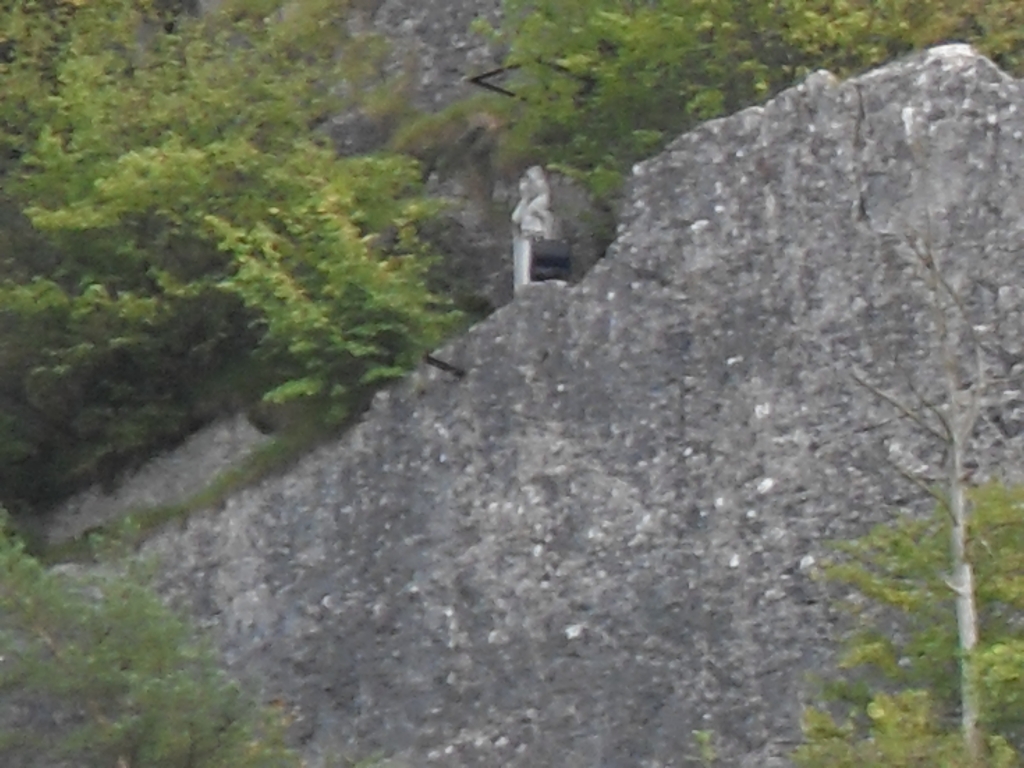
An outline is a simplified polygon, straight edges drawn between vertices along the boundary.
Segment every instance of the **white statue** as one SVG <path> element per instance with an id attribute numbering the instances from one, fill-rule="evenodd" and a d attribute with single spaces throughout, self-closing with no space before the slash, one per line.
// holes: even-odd
<path id="1" fill-rule="evenodd" d="M 530 283 L 531 261 L 531 242 L 541 239 L 553 239 L 555 235 L 555 218 L 550 208 L 551 200 L 550 188 L 543 169 L 539 166 L 533 166 L 526 171 L 519 184 L 520 200 L 513 212 L 511 218 L 513 225 L 514 289 L 518 290 L 521 286 Z"/>
<path id="2" fill-rule="evenodd" d="M 519 184 L 520 200 L 512 215 L 512 221 L 521 236 L 536 239 L 543 238 L 550 239 L 554 238 L 554 216 L 550 209 L 551 199 L 550 189 L 543 169 L 539 166 L 533 166 L 526 171 Z"/>

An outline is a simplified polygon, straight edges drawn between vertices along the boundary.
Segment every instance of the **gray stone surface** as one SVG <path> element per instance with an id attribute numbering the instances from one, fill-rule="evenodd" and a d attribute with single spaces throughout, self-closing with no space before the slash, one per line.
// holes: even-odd
<path id="1" fill-rule="evenodd" d="M 138 509 L 181 503 L 204 489 L 225 471 L 240 464 L 255 449 L 270 439 L 252 426 L 243 414 L 222 419 L 195 433 L 179 446 L 156 457 L 128 476 L 121 478 L 116 488 L 108 493 L 98 484 L 66 500 L 38 521 L 47 543 L 56 544 L 75 538 L 90 530 L 117 520 Z"/>
<path id="2" fill-rule="evenodd" d="M 724 766 L 784 766 L 808 689 L 804 673 L 828 664 L 834 624 L 814 572 L 831 538 L 854 534 L 898 509 L 924 510 L 928 503 L 894 468 L 934 462 L 941 452 L 853 379 L 856 372 L 898 396 L 936 392 L 937 369 L 929 309 L 910 244 L 925 237 L 985 346 L 986 372 L 1005 379 L 991 390 L 973 448 L 979 473 L 1021 481 L 1024 330 L 1024 97 L 1019 84 L 967 49 L 949 47 L 901 61 L 841 85 L 822 72 L 763 106 L 700 127 L 635 169 L 613 252 L 575 287 L 537 284 L 437 355 L 470 371 L 460 382 L 430 368 L 378 397 L 364 421 L 340 442 L 320 448 L 287 475 L 236 495 L 222 509 L 152 539 L 146 551 L 163 556 L 162 589 L 218 635 L 227 665 L 297 710 L 293 735 L 313 760 L 330 746 L 358 756 L 382 750 L 410 766 L 619 768 L 695 765 L 693 730 L 713 731 Z"/>
<path id="3" fill-rule="evenodd" d="M 395 67 L 404 66 L 410 56 L 415 57 L 415 103 L 419 108 L 434 111 L 478 91 L 464 79 L 500 65 L 500 53 L 481 36 L 470 31 L 470 27 L 478 17 L 496 26 L 501 20 L 501 0 L 385 0 L 369 4 L 374 8 L 372 23 L 375 30 L 390 39 L 396 52 Z"/>
<path id="4" fill-rule="evenodd" d="M 501 19 L 501 0 L 357 0 L 352 3 L 348 26 L 352 33 L 381 35 L 389 43 L 389 52 L 381 75 L 403 84 L 410 105 L 425 112 L 437 112 L 457 101 L 481 92 L 466 79 L 501 65 L 502 52 L 485 38 L 469 29 L 477 18 L 497 26 Z M 328 128 L 341 153 L 355 154 L 374 150 L 389 140 L 391 127 L 387 122 L 355 111 L 335 116 Z"/>

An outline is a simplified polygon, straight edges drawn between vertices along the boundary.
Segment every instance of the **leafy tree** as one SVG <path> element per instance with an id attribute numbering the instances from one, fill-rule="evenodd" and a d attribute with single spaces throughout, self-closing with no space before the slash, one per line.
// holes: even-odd
<path id="1" fill-rule="evenodd" d="M 69 759 L 76 766 L 139 768 L 298 768 L 299 758 L 283 745 L 283 723 L 278 714 L 260 709 L 217 668 L 211 651 L 196 640 L 187 624 L 171 613 L 148 587 L 148 569 L 138 561 L 124 560 L 122 572 L 109 565 L 80 575 L 43 569 L 12 536 L 0 536 L 0 698 L 6 702 L 0 749 L 6 760 L 31 760 L 34 765 Z M 50 715 L 19 721 L 15 713 L 19 707 L 25 712 L 44 710 Z"/>
<path id="2" fill-rule="evenodd" d="M 419 227 L 436 212 L 421 194 L 416 161 L 396 154 L 339 159 L 313 129 L 339 110 L 378 80 L 379 40 L 344 37 L 344 3 L 304 0 L 281 12 L 277 2 L 228 2 L 204 19 L 175 18 L 148 0 L 22 0 L 0 8 L 0 69 L 7 95 L 0 105 L 0 169 L 8 204 L 26 214 L 31 225 L 0 261 L 0 487 L 7 502 L 40 503 L 179 437 L 223 407 L 222 400 L 315 403 L 323 421 L 338 423 L 361 404 L 368 390 L 402 374 L 451 327 L 455 315 L 423 283 L 429 257 L 417 236 Z"/>
<path id="3" fill-rule="evenodd" d="M 871 67 L 908 52 L 947 42 L 966 42 L 972 44 L 1006 70 L 1019 75 L 1024 73 L 1024 8 L 1015 0 L 923 0 L 917 3 L 901 0 L 789 0 L 785 4 L 791 17 L 800 21 L 789 28 L 788 42 L 812 58 L 816 67 L 825 67 L 837 74 L 844 75 Z"/>
<path id="4" fill-rule="evenodd" d="M 823 711 L 810 711 L 806 716 L 805 731 L 808 742 L 799 748 L 795 756 L 796 765 L 808 768 L 913 768 L 923 765 L 932 768 L 961 768 L 973 764 L 961 735 L 943 726 L 926 691 L 911 690 L 892 695 L 881 693 L 872 698 L 864 708 L 858 721 L 850 720 L 840 725 Z M 1000 740 L 992 739 L 988 764 L 993 768 L 1009 768 L 1018 764 L 1013 750 Z"/>
<path id="5" fill-rule="evenodd" d="M 950 40 L 969 41 L 1012 72 L 1024 73 L 1024 6 L 1015 0 L 783 0 L 769 3 L 735 0 L 505 0 L 505 20 L 497 30 L 478 24 L 509 50 L 505 62 L 515 73 L 509 86 L 519 99 L 492 98 L 493 110 L 505 115 L 506 130 L 503 151 L 506 155 L 563 166 L 583 178 L 601 196 L 613 195 L 629 165 L 660 149 L 669 140 L 700 122 L 757 103 L 814 69 L 827 68 L 842 77 L 911 51 Z"/>
<path id="6" fill-rule="evenodd" d="M 491 33 L 510 50 L 505 64 L 517 72 L 511 87 L 522 102 L 494 99 L 499 108 L 515 113 L 503 152 L 574 169 L 600 194 L 611 194 L 627 166 L 659 149 L 666 140 L 699 121 L 753 103 L 778 87 L 784 77 L 787 51 L 780 47 L 780 14 L 768 3 L 711 0 L 635 3 L 622 0 L 507 0 L 505 25 Z"/>
<path id="7" fill-rule="evenodd" d="M 853 627 L 839 665 L 845 676 L 829 683 L 830 696 L 850 706 L 849 716 L 839 722 L 825 710 L 809 710 L 805 724 L 806 743 L 795 754 L 800 766 L 851 766 L 972 765 L 964 738 L 955 725 L 961 714 L 960 649 L 953 592 L 949 583 L 949 548 L 952 520 L 942 505 L 929 520 L 902 517 L 891 524 L 879 526 L 863 538 L 838 546 L 841 557 L 826 570 L 829 580 L 852 590 L 862 598 L 848 603 Z M 986 735 L 987 765 L 1017 765 L 1015 750 L 1024 746 L 1024 701 L 1019 686 L 1024 673 L 1024 629 L 1019 621 L 1024 607 L 1024 579 L 1021 574 L 1024 539 L 1024 489 L 988 484 L 968 492 L 973 506 L 967 555 L 975 570 L 979 617 L 979 642 L 971 654 L 978 701 L 978 725 Z"/>

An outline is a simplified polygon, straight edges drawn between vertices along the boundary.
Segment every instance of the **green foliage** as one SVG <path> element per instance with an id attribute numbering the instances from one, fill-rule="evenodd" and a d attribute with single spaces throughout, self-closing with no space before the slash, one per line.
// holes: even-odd
<path id="1" fill-rule="evenodd" d="M 381 44 L 373 38 L 344 38 L 344 3 L 305 0 L 279 12 L 277 2 L 232 2 L 202 20 L 181 19 L 166 33 L 157 9 L 145 0 L 96 0 L 62 3 L 25 2 L 0 9 L 1 47 L 7 47 L 0 71 L 11 96 L 0 103 L 0 147 L 12 159 L 1 167 L 5 190 L 59 256 L 43 258 L 27 244 L 0 257 L 0 432 L 0 486 L 7 501 L 43 502 L 186 433 L 221 407 L 198 395 L 241 364 L 251 371 L 242 400 L 320 402 L 327 422 L 341 422 L 381 382 L 400 376 L 453 325 L 454 314 L 424 287 L 429 258 L 417 235 L 436 209 L 422 197 L 416 161 L 395 154 L 339 160 L 310 130 L 354 100 L 328 84 L 344 82 L 348 92 L 375 99 Z"/>
<path id="2" fill-rule="evenodd" d="M 968 42 L 1012 74 L 1024 75 L 1024 6 L 1015 0 L 851 0 L 786 0 L 787 13 L 794 21 L 787 41 L 812 58 L 816 67 L 825 67 L 840 75 L 862 70 L 908 52 L 947 42 Z"/>
<path id="3" fill-rule="evenodd" d="M 1024 75 L 1024 6 L 1015 0 L 782 0 L 770 3 L 747 0 L 654 0 L 642 3 L 625 0 L 505 0 L 505 22 L 498 31 L 478 23 L 477 30 L 491 35 L 510 50 L 505 64 L 519 68 L 512 89 L 523 101 L 494 97 L 495 108 L 514 115 L 504 140 L 507 153 L 565 167 L 588 182 L 592 190 L 605 197 L 614 193 L 629 165 L 661 148 L 665 142 L 702 121 L 757 103 L 813 69 L 826 68 L 843 77 L 909 51 L 949 40 L 969 41 L 1009 70 Z"/>
<path id="4" fill-rule="evenodd" d="M 805 715 L 804 731 L 807 742 L 797 749 L 793 757 L 795 764 L 801 768 L 914 768 L 921 766 L 932 768 L 963 768 L 971 764 L 962 737 L 957 731 L 939 727 L 940 719 L 934 710 L 928 692 L 919 690 L 909 690 L 893 695 L 877 694 L 866 706 L 857 723 L 852 718 L 840 724 L 824 711 L 809 710 Z M 987 765 L 991 768 L 1009 768 L 1018 764 L 1014 752 L 1001 738 L 993 737 L 989 744 Z"/>
<path id="5" fill-rule="evenodd" d="M 948 582 L 950 523 L 947 510 L 941 505 L 930 519 L 901 518 L 889 525 L 879 526 L 860 539 L 838 545 L 839 558 L 825 570 L 828 579 L 860 596 L 847 602 L 855 629 L 848 637 L 839 665 L 846 675 L 829 686 L 834 697 L 851 707 L 850 718 L 839 726 L 825 711 L 809 711 L 805 731 L 807 743 L 798 753 L 801 766 L 868 765 L 964 765 L 956 722 L 959 703 L 959 657 L 953 592 Z M 980 630 L 974 661 L 980 699 L 980 721 L 988 735 L 992 765 L 1016 765 L 1013 748 L 1024 746 L 1024 701 L 1019 684 L 1024 677 L 1024 626 L 1020 623 L 1024 605 L 1024 490 L 992 484 L 972 489 L 968 557 L 974 568 Z"/>
<path id="6" fill-rule="evenodd" d="M 148 586 L 148 570 L 137 562 L 125 561 L 123 573 L 107 570 L 76 576 L 47 570 L 27 555 L 14 537 L 0 536 L 0 654 L 0 693 L 10 700 L 43 702 L 59 724 L 35 721 L 2 734 L 2 749 L 8 758 L 27 751 L 34 759 L 71 760 L 76 766 L 115 766 L 239 768 L 293 768 L 299 765 L 298 757 L 284 746 L 281 719 L 258 708 L 217 668 L 211 651 L 195 640 L 188 625 L 168 611 Z"/>
<path id="7" fill-rule="evenodd" d="M 711 768 L 718 762 L 718 752 L 715 745 L 716 738 L 714 732 L 706 729 L 694 730 L 692 733 L 697 750 L 697 759 L 701 765 L 707 768 Z"/>
<path id="8" fill-rule="evenodd" d="M 496 36 L 511 47 L 507 64 L 520 68 L 513 88 L 524 100 L 507 140 L 510 154 L 528 153 L 529 148 L 543 147 L 543 160 L 576 169 L 599 195 L 612 192 L 620 174 L 631 163 L 652 153 L 688 125 L 758 100 L 777 86 L 772 67 L 779 68 L 772 31 L 778 29 L 777 15 L 770 4 L 700 0 L 696 2 L 672 0 L 640 4 L 616 0 L 529 1 L 506 1 L 507 23 Z"/>

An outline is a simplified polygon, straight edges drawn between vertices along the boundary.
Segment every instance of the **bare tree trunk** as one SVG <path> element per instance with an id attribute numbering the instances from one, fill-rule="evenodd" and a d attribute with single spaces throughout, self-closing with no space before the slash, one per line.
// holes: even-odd
<path id="1" fill-rule="evenodd" d="M 971 507 L 967 492 L 966 462 L 969 443 L 979 420 L 980 402 L 987 388 L 982 347 L 956 291 L 943 274 L 927 236 L 923 243 L 909 242 L 928 289 L 927 301 L 934 321 L 934 337 L 941 364 L 941 382 L 944 394 L 942 404 L 931 403 L 922 393 L 917 403 L 907 403 L 856 376 L 856 380 L 881 399 L 891 404 L 908 420 L 943 444 L 946 455 L 940 491 L 929 485 L 925 478 L 911 471 L 899 470 L 906 478 L 937 498 L 950 516 L 950 578 L 946 581 L 954 593 L 960 664 L 960 699 L 962 736 L 973 768 L 981 767 L 984 755 L 983 735 L 979 723 L 980 706 L 973 656 L 978 640 L 979 626 L 973 568 L 969 551 L 969 528 Z M 961 374 L 961 359 L 973 356 L 969 382 Z"/>
<path id="2" fill-rule="evenodd" d="M 951 526 L 950 556 L 951 560 L 951 578 L 948 585 L 954 590 L 960 661 L 961 729 L 972 766 L 981 766 L 983 756 L 982 736 L 979 725 L 979 701 L 974 671 L 973 654 L 978 641 L 978 618 L 973 568 L 968 551 L 968 532 L 971 510 L 966 490 L 965 465 L 966 453 L 979 416 L 979 402 L 985 387 L 981 349 L 977 339 L 973 337 L 969 318 L 952 286 L 945 280 L 930 244 L 926 242 L 923 249 L 914 247 L 925 273 L 941 355 L 947 412 L 940 419 L 946 437 L 947 449 L 945 491 Z M 960 353 L 965 334 L 974 353 L 974 380 L 965 385 L 960 374 Z"/>
<path id="3" fill-rule="evenodd" d="M 978 723 L 979 707 L 972 657 L 978 638 L 978 622 L 972 566 L 967 554 L 967 525 L 970 511 L 962 481 L 962 446 L 954 446 L 952 451 L 953 457 L 949 462 L 950 472 L 950 484 L 953 490 L 950 500 L 950 511 L 953 519 L 951 529 L 951 554 L 953 565 L 951 585 L 955 593 L 957 623 L 960 652 L 961 725 L 965 743 L 973 765 L 980 765 L 983 752 L 981 734 Z"/>

